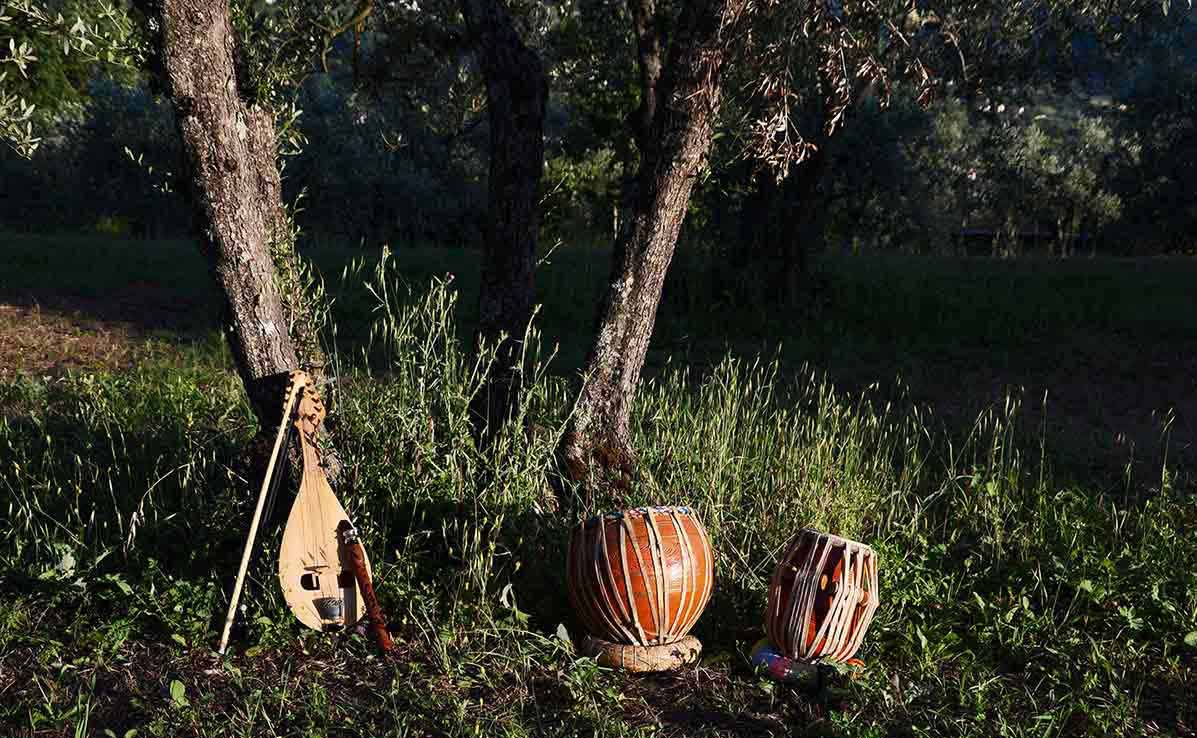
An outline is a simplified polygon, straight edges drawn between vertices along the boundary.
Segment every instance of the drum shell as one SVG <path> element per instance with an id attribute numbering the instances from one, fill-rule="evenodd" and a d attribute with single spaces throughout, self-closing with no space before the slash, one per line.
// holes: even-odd
<path id="1" fill-rule="evenodd" d="M 878 587 L 876 554 L 871 547 L 854 541 L 804 528 L 791 540 L 776 567 L 769 587 L 765 626 L 770 638 L 786 657 L 805 661 L 828 661 L 843 662 L 852 658 L 858 650 L 878 605 Z"/>
<path id="2" fill-rule="evenodd" d="M 705 528 L 691 509 L 683 507 L 634 508 L 589 519 L 573 530 L 568 557 L 567 581 L 570 601 L 583 625 L 596 637 L 616 643 L 645 646 L 673 643 L 687 636 L 709 601 L 713 587 L 713 556 Z"/>

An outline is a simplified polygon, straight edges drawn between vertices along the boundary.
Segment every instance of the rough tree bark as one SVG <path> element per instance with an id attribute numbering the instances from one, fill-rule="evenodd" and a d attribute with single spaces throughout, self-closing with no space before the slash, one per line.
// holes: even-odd
<path id="1" fill-rule="evenodd" d="M 646 150 L 656 112 L 659 85 L 663 66 L 662 32 L 654 0 L 629 0 L 628 4 L 637 45 L 637 58 L 640 81 L 640 103 L 633 120 L 633 128 L 637 144 L 642 152 Z"/>
<path id="2" fill-rule="evenodd" d="M 497 366 L 475 404 L 475 417 L 492 432 L 508 415 L 516 397 L 523 341 L 532 314 L 535 292 L 534 278 L 539 219 L 539 190 L 544 164 L 543 124 L 549 85 L 538 53 L 524 44 L 501 0 L 462 0 L 461 7 L 486 84 L 490 141 L 490 163 L 488 185 L 488 217 L 483 244 L 480 296 L 480 337 L 497 346 Z"/>
<path id="3" fill-rule="evenodd" d="M 611 280 L 602 306 L 597 333 L 588 359 L 584 380 L 559 451 L 569 476 L 591 490 L 612 486 L 620 489 L 630 482 L 634 469 L 634 456 L 630 441 L 630 411 L 652 332 L 662 287 L 689 201 L 691 190 L 709 150 L 720 100 L 720 77 L 731 39 L 730 27 L 744 6 L 744 0 L 712 0 L 684 4 L 661 76 L 649 133 L 642 151 L 635 200 L 629 222 L 615 245 Z"/>
<path id="4" fill-rule="evenodd" d="M 751 262 L 755 255 L 771 268 L 764 281 L 771 291 L 781 295 L 789 305 L 798 303 L 807 267 L 809 247 L 819 215 L 819 205 L 816 200 L 817 190 L 829 165 L 827 152 L 833 133 L 827 130 L 827 122 L 835 118 L 836 86 L 825 73 L 819 73 L 817 88 L 819 104 L 813 121 L 807 124 L 811 131 L 807 138 L 815 147 L 806 157 L 794 163 L 780 185 L 770 167 L 761 165 L 755 173 L 753 193 L 744 201 L 741 226 L 744 247 L 753 253 L 741 254 L 740 265 Z M 862 94 L 866 87 L 862 86 L 850 97 L 852 102 Z M 821 68 L 825 67 L 830 60 L 824 55 L 817 64 Z"/>
<path id="5" fill-rule="evenodd" d="M 291 228 L 282 203 L 274 121 L 270 112 L 243 99 L 236 60 L 236 44 L 227 0 L 161 0 L 145 9 L 158 23 L 158 53 L 184 149 L 190 195 L 202 234 L 202 246 L 224 300 L 223 321 L 236 366 L 262 427 L 277 426 L 280 410 L 278 375 L 299 368 L 304 349 L 318 357 L 318 349 L 292 337 L 302 309 L 297 282 L 280 289 L 272 250 L 291 256 Z"/>

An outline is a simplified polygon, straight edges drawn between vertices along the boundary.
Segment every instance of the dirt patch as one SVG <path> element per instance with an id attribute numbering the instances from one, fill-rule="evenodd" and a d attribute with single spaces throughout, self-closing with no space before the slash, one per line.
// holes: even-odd
<path id="1" fill-rule="evenodd" d="M 169 325 L 160 325 L 159 329 L 147 327 L 144 323 L 112 316 L 98 317 L 91 306 L 61 301 L 55 307 L 49 307 L 38 304 L 19 304 L 0 302 L 0 379 L 22 374 L 37 376 L 58 375 L 70 370 L 93 370 L 125 368 L 150 355 L 171 351 L 178 340 L 178 334 L 169 333 Z"/>
<path id="2" fill-rule="evenodd" d="M 217 311 L 211 285 L 183 282 L 171 275 L 156 279 L 137 278 L 137 269 L 145 259 L 161 256 L 149 250 L 140 256 L 123 253 L 122 270 L 116 275 L 104 273 L 105 263 L 92 254 L 62 255 L 61 262 L 72 266 L 57 273 L 35 265 L 26 271 L 24 284 L 0 285 L 0 378 L 21 374 L 54 376 L 69 370 L 122 369 L 151 354 L 206 335 L 216 327 Z M 92 274 L 96 275 L 92 282 L 85 278 Z"/>
<path id="3" fill-rule="evenodd" d="M 57 374 L 71 368 L 80 369 L 115 368 L 129 365 L 136 352 L 134 347 L 144 341 L 129 324 L 108 322 L 89 318 L 77 313 L 69 314 L 46 310 L 37 305 L 29 306 L 0 304 L 0 377 L 8 377 L 18 373 L 38 375 Z"/>

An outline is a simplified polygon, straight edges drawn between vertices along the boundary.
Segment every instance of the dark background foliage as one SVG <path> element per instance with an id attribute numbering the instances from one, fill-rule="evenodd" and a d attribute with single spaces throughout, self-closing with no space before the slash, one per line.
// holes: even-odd
<path id="1" fill-rule="evenodd" d="M 769 207 L 789 213 L 796 225 L 787 236 L 803 251 L 832 250 L 1019 254 L 1187 252 L 1197 213 L 1185 181 L 1197 154 L 1191 98 L 1197 89 L 1195 22 L 1183 7 L 1127 34 L 1097 34 L 1078 22 L 1067 39 L 1044 39 L 1036 49 L 975 52 L 976 89 L 948 86 L 929 104 L 917 105 L 915 87 L 895 81 L 887 100 L 865 91 L 827 143 L 809 188 L 780 187 Z M 487 123 L 482 85 L 451 11 L 434 6 L 420 17 L 371 18 L 354 53 L 352 33 L 332 40 L 323 63 L 287 75 L 293 82 L 279 100 L 298 115 L 290 126 L 295 152 L 285 159 L 284 188 L 306 237 L 349 245 L 411 242 L 470 247 L 478 245 L 485 209 Z M 189 227 L 178 186 L 179 151 L 168 106 L 134 73 L 102 78 L 60 53 L 48 55 L 27 85 L 41 105 L 45 137 L 31 160 L 0 152 L 0 219 L 10 231 L 96 230 L 146 237 L 188 235 Z M 617 225 L 620 189 L 634 158 L 626 116 L 636 103 L 635 72 L 622 3 L 578 3 L 523 9 L 519 19 L 544 56 L 550 77 L 543 198 L 544 243 L 606 241 Z M 751 232 L 760 213 L 762 169 L 744 153 L 752 96 L 732 85 L 705 180 L 696 191 L 683 238 L 683 248 L 713 248 L 738 264 L 767 262 L 776 255 Z M 816 99 L 793 111 L 796 127 L 810 133 Z"/>

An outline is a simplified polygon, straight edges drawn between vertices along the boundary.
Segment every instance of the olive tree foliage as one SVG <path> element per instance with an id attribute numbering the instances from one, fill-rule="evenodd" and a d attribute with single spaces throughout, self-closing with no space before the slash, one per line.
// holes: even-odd
<path id="1" fill-rule="evenodd" d="M 94 75 L 123 70 L 153 74 L 157 73 L 152 37 L 156 30 L 155 3 L 120 0 L 9 0 L 0 7 L 0 127 L 0 135 L 8 145 L 29 156 L 38 144 L 36 92 L 33 86 L 40 69 L 66 58 L 75 68 L 75 75 L 84 82 Z M 286 154 L 299 140 L 288 126 L 296 118 L 295 96 L 307 78 L 318 71 L 328 72 L 330 51 L 350 33 L 357 41 L 375 7 L 372 0 L 327 0 L 310 3 L 282 2 L 264 3 L 257 0 L 234 0 L 231 5 L 243 94 L 277 112 Z M 414 12 L 414 5 L 388 3 L 388 7 Z"/>
<path id="2" fill-rule="evenodd" d="M 713 201 L 722 259 L 741 272 L 757 274 L 756 285 L 795 305 L 803 299 L 807 255 L 827 237 L 853 239 L 845 230 L 885 232 L 891 241 L 904 240 L 919 222 L 918 178 L 911 177 L 909 148 L 928 128 L 918 108 L 961 93 L 972 72 L 963 60 L 981 52 L 983 37 L 1026 34 L 1026 14 L 998 3 L 918 3 L 878 0 L 847 3 L 816 0 L 798 3 L 760 3 L 754 10 L 736 63 L 729 66 L 728 103 L 714 157 L 717 187 L 705 189 L 706 202 Z M 979 38 L 967 32 L 984 29 Z"/>
<path id="3" fill-rule="evenodd" d="M 542 221 L 552 234 L 566 237 L 583 231 L 614 239 L 621 225 L 623 183 L 632 176 L 635 152 L 628 117 L 638 104 L 637 71 L 628 3 L 623 0 L 574 0 L 562 3 L 559 18 L 546 35 L 543 45 L 552 94 L 546 122 L 546 165 Z"/>
<path id="4" fill-rule="evenodd" d="M 1048 255 L 1069 256 L 1082 246 L 1090 251 L 1108 240 L 1109 230 L 1123 215 L 1128 194 L 1124 181 L 1141 166 L 1143 150 L 1136 130 L 1123 130 L 1129 111 L 1101 96 L 1038 90 L 998 98 L 967 101 L 948 98 L 921 109 L 906 98 L 896 98 L 888 111 L 864 104 L 829 145 L 829 154 L 838 164 L 826 174 L 818 205 L 830 247 L 854 251 L 882 250 L 909 253 L 982 253 L 1010 258 L 1030 249 Z"/>
<path id="5" fill-rule="evenodd" d="M 155 22 L 135 3 L 112 0 L 10 0 L 0 6 L 0 141 L 25 159 L 34 155 L 46 132 L 65 115 L 80 116 L 93 97 L 104 94 L 89 87 L 96 78 L 109 77 L 134 86 L 138 79 L 149 79 L 151 88 L 157 89 L 155 51 L 151 43 Z M 246 40 L 238 46 L 251 94 L 277 108 L 286 152 L 297 143 L 295 128 L 289 126 L 298 113 L 289 99 L 307 74 L 304 61 L 329 40 L 315 31 L 335 20 L 337 4 L 286 4 L 275 8 L 247 0 L 233 5 L 233 17 Z"/>
<path id="6" fill-rule="evenodd" d="M 926 195 L 922 210 L 932 209 L 937 217 L 919 219 L 930 228 L 924 238 L 903 241 L 933 251 L 953 248 L 1010 257 L 1028 249 L 1061 256 L 1099 251 L 1119 254 L 1182 248 L 1194 221 L 1191 197 L 1186 199 L 1183 172 L 1194 160 L 1193 148 L 1184 132 L 1192 129 L 1193 115 L 1183 103 L 1197 79 L 1192 66 L 1197 29 L 1192 14 L 1154 8 L 1135 25 L 1104 36 L 1085 26 L 1054 47 L 1051 59 L 1012 78 L 960 96 L 946 96 L 926 110 L 930 131 L 903 146 L 904 170 L 889 186 L 918 184 Z"/>
<path id="7" fill-rule="evenodd" d="M 1111 187 L 1117 168 L 1137 165 L 1142 147 L 1130 136 L 1116 139 L 1110 121 L 1098 111 L 1083 110 L 1052 114 L 1035 107 L 989 104 L 992 119 L 985 134 L 987 141 L 981 176 L 987 181 L 979 184 L 989 211 L 1007 235 L 1027 228 L 1029 219 L 1038 231 L 1043 231 L 1049 252 L 1071 255 L 1079 237 L 1095 243 L 1094 235 L 1121 215 L 1122 199 Z M 999 237 L 996 247 L 1009 256 L 1018 246 L 1018 240 L 1007 238 L 1004 244 Z"/>
<path id="8" fill-rule="evenodd" d="M 278 124 L 284 201 L 292 206 L 292 218 L 309 236 L 347 242 L 425 242 L 459 245 L 479 242 L 486 210 L 487 132 L 485 91 L 456 2 L 438 1 L 419 4 L 345 2 L 268 4 L 248 1 L 232 3 L 241 93 L 274 113 Z M 6 84 L 6 93 L 18 93 L 38 111 L 19 129 L 42 144 L 33 161 L 22 160 L 7 147 L 0 159 L 5 181 L 0 187 L 17 195 L 3 208 L 10 213 L 32 205 L 42 214 L 27 227 L 111 227 L 126 235 L 187 233 L 186 219 L 167 220 L 156 215 L 177 212 L 179 195 L 161 195 L 161 190 L 183 193 L 178 148 L 156 134 L 175 125 L 168 105 L 163 105 L 152 52 L 145 48 L 124 66 L 71 51 L 65 77 L 74 88 L 48 84 L 47 77 L 59 68 L 59 38 L 47 30 L 44 34 L 16 36 L 31 48 L 24 86 Z M 46 206 L 21 193 L 51 190 L 64 176 L 82 181 L 98 173 L 82 166 L 107 158 L 108 172 L 123 178 L 127 170 L 143 175 L 137 198 L 111 203 L 65 191 Z M 553 5 L 512 6 L 521 35 L 539 45 L 555 23 Z M 118 7 L 142 46 L 147 26 L 141 12 Z M 129 118 L 139 118 L 145 129 L 118 125 L 116 108 L 135 103 Z M 139 203 L 157 198 L 172 202 L 160 211 L 142 209 Z M 67 0 L 88 11 L 89 0 Z M 33 187 L 16 188 L 18 179 Z"/>
<path id="9" fill-rule="evenodd" d="M 0 140 L 23 157 L 31 157 L 41 141 L 40 129 L 47 119 L 67 104 L 78 102 L 78 95 L 70 95 L 63 84 L 48 84 L 52 81 L 45 71 L 62 73 L 63 66 L 74 65 L 76 73 L 85 83 L 90 65 L 102 64 L 120 68 L 136 68 L 144 59 L 146 50 L 136 23 L 124 5 L 100 0 L 96 2 L 56 2 L 52 0 L 13 0 L 0 6 L 0 87 Z"/>
<path id="10" fill-rule="evenodd" d="M 920 251 L 930 239 L 950 232 L 958 223 L 955 210 L 943 197 L 949 193 L 928 167 L 921 166 L 919 159 L 938 118 L 935 108 L 944 107 L 936 103 L 930 110 L 898 89 L 884 109 L 874 98 L 859 102 L 838 131 L 824 141 L 825 155 L 830 163 L 808 205 L 813 211 L 825 248 L 856 252 L 862 248 L 909 252 Z"/>
<path id="11" fill-rule="evenodd" d="M 730 67 L 727 103 L 712 162 L 713 176 L 696 201 L 712 231 L 694 234 L 715 244 L 722 262 L 741 272 L 762 275 L 771 293 L 785 292 L 795 280 L 778 279 L 806 262 L 804 251 L 824 245 L 912 250 L 943 249 L 963 229 L 1006 230 L 1006 211 L 1026 210 L 1022 228 L 1033 221 L 1051 247 L 1106 232 L 1127 218 L 1128 173 L 1139 170 L 1157 132 L 1114 81 L 1118 70 L 1137 65 L 1150 38 L 1166 38 L 1178 49 L 1175 27 L 1187 25 L 1189 15 L 1154 0 L 1096 4 L 1086 0 L 1009 4 L 973 0 L 969 2 L 823 2 L 770 6 L 744 38 L 746 56 Z M 1183 116 L 1168 118 L 1172 131 L 1184 128 Z"/>

